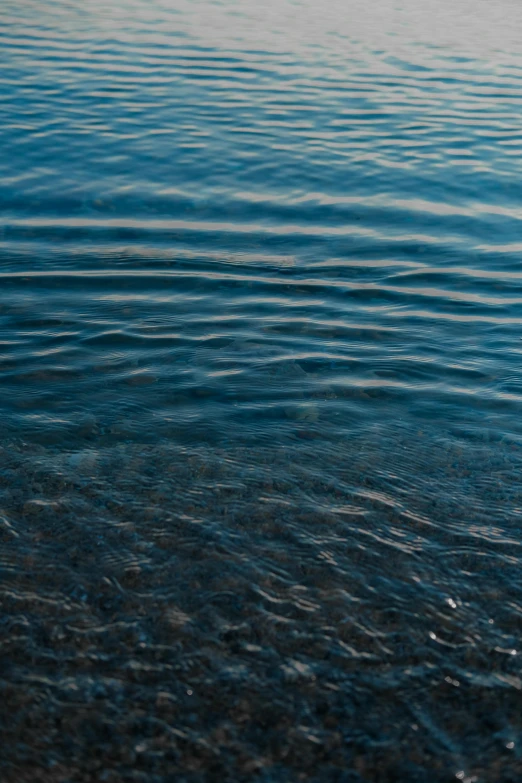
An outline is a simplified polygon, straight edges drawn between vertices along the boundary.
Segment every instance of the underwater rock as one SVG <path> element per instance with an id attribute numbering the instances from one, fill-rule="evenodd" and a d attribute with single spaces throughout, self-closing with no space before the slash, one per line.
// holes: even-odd
<path id="1" fill-rule="evenodd" d="M 285 408 L 285 414 L 290 419 L 298 421 L 317 421 L 319 418 L 319 411 L 317 406 L 313 404 L 302 404 L 295 406 L 289 406 Z"/>
<path id="2" fill-rule="evenodd" d="M 98 456 L 95 451 L 86 449 L 78 452 L 70 456 L 68 462 L 70 467 L 81 473 L 91 473 L 96 469 L 98 462 Z"/>

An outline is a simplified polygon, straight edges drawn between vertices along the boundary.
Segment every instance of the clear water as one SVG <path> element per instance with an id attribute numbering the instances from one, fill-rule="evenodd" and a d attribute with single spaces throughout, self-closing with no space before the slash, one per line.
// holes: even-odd
<path id="1" fill-rule="evenodd" d="M 522 5 L 511 0 L 365 1 L 102 0 L 3 0 L 0 10 L 0 572 L 2 781 L 372 781 L 520 781 L 522 774 L 522 550 L 522 206 Z"/>

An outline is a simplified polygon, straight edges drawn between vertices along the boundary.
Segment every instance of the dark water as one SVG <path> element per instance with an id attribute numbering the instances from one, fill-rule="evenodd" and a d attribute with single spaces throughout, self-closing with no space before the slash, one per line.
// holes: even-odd
<path id="1" fill-rule="evenodd" d="M 522 548 L 522 6 L 515 2 L 380 0 L 376 2 L 101 0 L 3 0 L 0 10 L 0 604 L 0 777 L 2 782 L 151 781 L 481 782 L 522 780 Z"/>

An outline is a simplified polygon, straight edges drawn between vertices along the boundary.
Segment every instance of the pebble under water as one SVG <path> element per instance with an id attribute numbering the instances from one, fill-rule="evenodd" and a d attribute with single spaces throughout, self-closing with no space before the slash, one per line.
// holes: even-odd
<path id="1" fill-rule="evenodd" d="M 0 12 L 0 775 L 1 783 L 272 783 L 301 781 L 319 783 L 518 783 L 522 778 L 522 265 L 522 7 L 508 0 L 490 4 L 467 0 L 347 0 L 241 0 L 3 1 Z"/>

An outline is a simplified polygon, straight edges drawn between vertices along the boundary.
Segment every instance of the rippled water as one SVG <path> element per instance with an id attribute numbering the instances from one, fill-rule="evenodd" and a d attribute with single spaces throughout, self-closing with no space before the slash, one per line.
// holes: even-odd
<path id="1" fill-rule="evenodd" d="M 0 522 L 1 780 L 30 782 L 129 781 L 382 781 L 519 781 L 522 776 L 521 649 L 522 395 L 522 5 L 512 2 L 380 0 L 376 2 L 120 0 L 116 3 L 4 0 L 0 9 Z"/>

